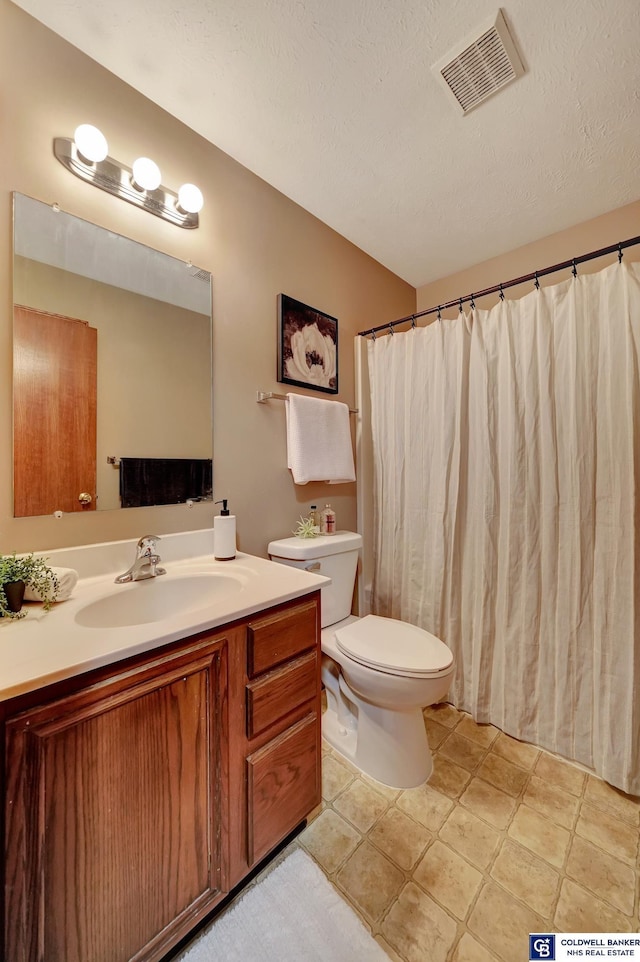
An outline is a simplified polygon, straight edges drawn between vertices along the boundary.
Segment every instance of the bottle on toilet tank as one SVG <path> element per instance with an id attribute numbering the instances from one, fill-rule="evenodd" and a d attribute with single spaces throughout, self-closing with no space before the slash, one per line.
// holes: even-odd
<path id="1" fill-rule="evenodd" d="M 227 506 L 228 502 L 227 499 L 223 499 L 214 503 L 223 505 L 219 516 L 214 517 L 214 558 L 217 560 L 230 560 L 236 557 L 236 519 L 234 515 L 231 515 Z"/>
<path id="2" fill-rule="evenodd" d="M 326 504 L 322 512 L 321 533 L 327 535 L 332 535 L 336 533 L 336 514 L 330 504 Z"/>

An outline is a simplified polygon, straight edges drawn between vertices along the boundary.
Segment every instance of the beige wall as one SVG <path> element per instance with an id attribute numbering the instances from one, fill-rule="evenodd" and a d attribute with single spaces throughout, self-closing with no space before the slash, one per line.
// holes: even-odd
<path id="1" fill-rule="evenodd" d="M 417 290 L 417 310 L 421 311 L 476 291 L 481 290 L 567 260 L 640 235 L 640 200 L 633 203 L 511 251 L 426 285 Z M 599 258 L 578 266 L 578 270 L 583 273 L 598 271 L 616 259 L 616 254 Z M 571 272 L 567 270 L 540 278 L 541 285 L 552 285 L 565 279 Z M 530 283 L 511 288 L 504 295 L 510 298 L 519 298 L 533 288 Z M 499 294 L 487 296 L 478 301 L 478 306 L 486 310 L 497 303 Z M 627 260 L 640 260 L 640 244 L 623 252 Z M 456 314 L 456 308 L 442 314 L 450 317 Z M 420 323 L 432 322 L 436 317 L 430 315 Z"/>
<path id="2" fill-rule="evenodd" d="M 205 527 L 212 523 L 212 505 L 131 509 L 62 518 L 16 519 L 12 517 L 11 472 L 11 191 L 18 191 L 48 203 L 57 202 L 65 210 L 208 270 L 213 274 L 214 347 L 214 487 L 216 498 L 227 497 L 238 518 L 239 545 L 243 550 L 262 555 L 270 538 L 287 535 L 310 502 L 332 501 L 341 528 L 356 524 L 355 485 L 330 486 L 318 483 L 295 487 L 286 466 L 284 403 L 256 404 L 256 390 L 286 392 L 276 379 L 276 298 L 280 291 L 339 318 L 340 400 L 355 403 L 353 336 L 360 329 L 415 310 L 414 290 L 295 204 L 5 0 L 0 0 L 0 142 L 0 505 L 0 552 L 32 550 Z M 110 154 L 130 166 L 136 155 L 150 155 L 161 165 L 164 184 L 174 189 L 187 180 L 199 184 L 206 199 L 198 231 L 183 231 L 75 179 L 53 156 L 52 141 L 55 136 L 70 136 L 79 122 L 94 122 L 108 136 Z"/>

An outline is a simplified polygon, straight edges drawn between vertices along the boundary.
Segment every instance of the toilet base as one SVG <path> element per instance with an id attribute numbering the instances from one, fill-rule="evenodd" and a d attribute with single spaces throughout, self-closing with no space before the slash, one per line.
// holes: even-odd
<path id="1" fill-rule="evenodd" d="M 427 738 L 422 711 L 418 709 L 402 712 L 379 708 L 371 705 L 349 692 L 349 700 L 355 710 L 350 719 L 345 717 L 344 710 L 340 711 L 340 719 L 335 708 L 335 699 L 328 699 L 329 703 L 322 720 L 322 735 L 333 749 L 363 772 L 386 786 L 399 789 L 419 787 L 429 779 L 433 770 L 433 761 Z"/>

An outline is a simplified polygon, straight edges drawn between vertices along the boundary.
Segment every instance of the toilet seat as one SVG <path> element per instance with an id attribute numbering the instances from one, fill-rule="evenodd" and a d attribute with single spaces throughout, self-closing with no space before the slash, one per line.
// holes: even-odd
<path id="1" fill-rule="evenodd" d="M 391 674 L 420 678 L 430 677 L 434 678 L 450 672 L 453 660 L 452 652 L 441 640 L 423 629 L 399 620 L 373 615 L 367 615 L 335 631 L 336 646 L 343 654 L 366 667 Z"/>

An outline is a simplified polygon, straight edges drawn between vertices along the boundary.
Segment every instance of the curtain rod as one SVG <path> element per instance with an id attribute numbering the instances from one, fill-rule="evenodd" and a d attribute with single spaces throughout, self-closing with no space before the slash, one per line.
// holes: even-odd
<path id="1" fill-rule="evenodd" d="M 617 251 L 619 263 L 622 259 L 622 250 L 640 243 L 640 235 L 601 249 L 573 258 L 490 287 L 446 302 L 426 310 L 412 314 L 366 330 L 358 332 L 359 336 L 375 335 L 379 331 L 388 330 L 392 333 L 395 326 L 410 322 L 414 328 L 416 319 L 434 313 L 439 313 L 443 310 L 457 305 L 462 311 L 462 304 L 466 301 L 470 301 L 472 307 L 476 305 L 474 299 L 498 292 L 502 295 L 505 289 L 534 280 L 535 286 L 539 288 L 539 278 L 564 269 L 572 268 L 574 276 L 577 276 L 576 266 L 580 264 Z"/>

